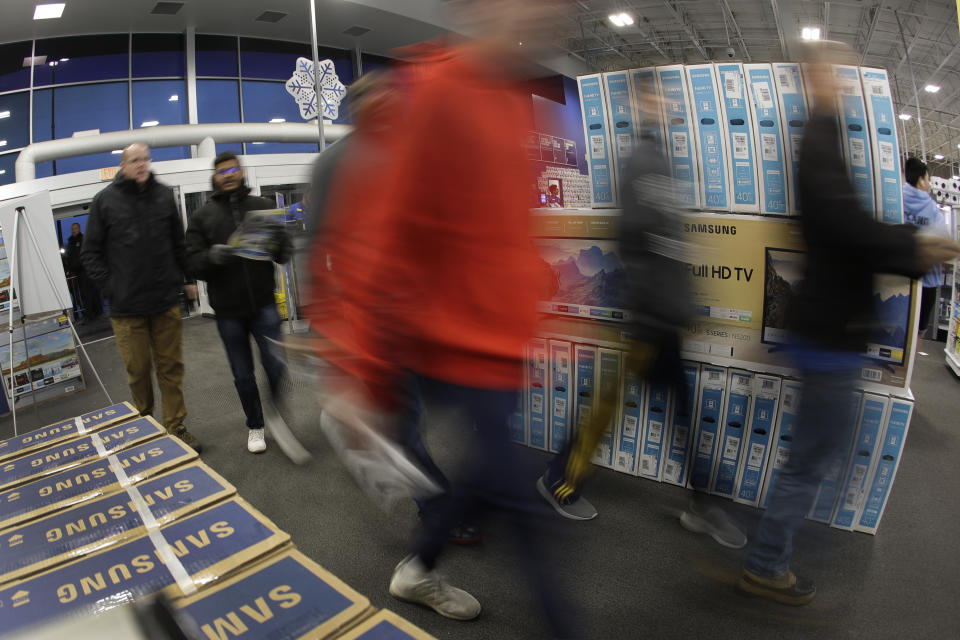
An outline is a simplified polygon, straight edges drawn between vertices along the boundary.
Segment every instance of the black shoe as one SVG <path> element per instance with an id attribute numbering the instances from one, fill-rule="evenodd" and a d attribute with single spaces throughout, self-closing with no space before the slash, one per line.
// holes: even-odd
<path id="1" fill-rule="evenodd" d="M 196 438 L 187 430 L 185 426 L 181 425 L 170 430 L 170 434 L 178 438 L 193 449 L 199 454 L 202 452 L 202 446 Z"/>
<path id="2" fill-rule="evenodd" d="M 482 535 L 479 527 L 475 525 L 460 524 L 450 529 L 448 536 L 448 542 L 460 545 L 470 545 L 479 543 L 482 539 Z"/>
<path id="3" fill-rule="evenodd" d="M 794 606 L 802 606 L 810 603 L 816 595 L 816 588 L 812 581 L 796 576 L 791 570 L 774 578 L 765 578 L 744 569 L 738 582 L 738 589 L 746 593 L 770 599 L 783 604 Z"/>

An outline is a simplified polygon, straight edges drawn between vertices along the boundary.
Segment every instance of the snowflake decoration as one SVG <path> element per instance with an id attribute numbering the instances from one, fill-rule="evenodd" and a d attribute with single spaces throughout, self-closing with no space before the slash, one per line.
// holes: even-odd
<path id="1" fill-rule="evenodd" d="M 310 120 L 317 117 L 317 102 L 315 90 L 313 61 L 300 56 L 297 61 L 296 68 L 293 75 L 286 83 L 286 88 L 289 94 L 293 96 L 299 106 L 301 115 L 304 120 Z M 346 88 L 339 80 L 333 62 L 329 60 L 321 60 L 319 64 L 320 74 L 318 80 L 322 104 L 323 118 L 334 120 L 338 118 L 340 104 L 346 93 Z"/>

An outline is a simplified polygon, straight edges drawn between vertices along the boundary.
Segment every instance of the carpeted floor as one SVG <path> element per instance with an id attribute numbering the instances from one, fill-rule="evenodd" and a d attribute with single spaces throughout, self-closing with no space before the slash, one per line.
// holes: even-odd
<path id="1" fill-rule="evenodd" d="M 793 569 L 816 580 L 820 595 L 809 607 L 793 609 L 740 596 L 732 588 L 744 552 L 727 550 L 680 527 L 676 516 L 687 500 L 687 491 L 605 470 L 597 471 L 586 493 L 600 511 L 599 519 L 581 524 L 547 514 L 540 521 L 547 533 L 543 550 L 553 558 L 553 579 L 589 638 L 951 638 L 960 627 L 960 557 L 953 542 L 960 525 L 958 508 L 960 441 L 956 418 L 960 413 L 960 382 L 943 366 L 942 343 L 923 342 L 912 385 L 918 404 L 893 494 L 877 537 L 839 531 L 808 521 L 796 541 Z M 363 496 L 318 430 L 318 418 L 306 384 L 294 384 L 290 424 L 315 457 L 310 463 L 297 468 L 273 445 L 260 457 L 246 453 L 243 418 L 214 321 L 202 317 L 185 320 L 186 394 L 189 427 L 204 444 L 203 460 L 236 486 L 240 494 L 290 534 L 299 548 L 382 607 L 389 607 L 441 639 L 547 638 L 537 603 L 519 569 L 525 559 L 512 541 L 512 527 L 494 514 L 484 524 L 485 541 L 473 548 L 450 548 L 441 561 L 441 571 L 479 598 L 484 608 L 479 620 L 462 624 L 390 598 L 386 590 L 393 567 L 404 556 L 416 522 L 414 505 L 403 503 L 387 515 Z M 455 469 L 459 455 L 470 455 L 454 414 L 428 406 L 424 428 L 428 445 L 442 468 Z M 21 431 L 108 404 L 88 372 L 86 391 L 19 413 Z M 88 345 L 88 350 L 114 401 L 128 399 L 123 367 L 111 337 Z M 760 511 L 720 501 L 749 533 L 755 527 Z M 547 454 L 523 448 L 531 483 L 542 469 Z M 0 439 L 12 436 L 10 417 L 0 419 Z"/>

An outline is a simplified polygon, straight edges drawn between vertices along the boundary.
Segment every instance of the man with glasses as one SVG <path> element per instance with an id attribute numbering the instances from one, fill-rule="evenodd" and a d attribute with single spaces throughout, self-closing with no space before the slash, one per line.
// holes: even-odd
<path id="1" fill-rule="evenodd" d="M 163 425 L 170 434 L 178 437 L 199 452 L 201 448 L 197 440 L 182 424 L 187 414 L 183 393 L 182 326 L 179 301 L 180 290 L 186 290 L 188 297 L 196 298 L 195 287 L 184 282 L 184 233 L 181 217 L 172 190 L 156 180 L 150 169 L 150 150 L 145 144 L 135 143 L 124 149 L 116 179 L 93 199 L 81 251 L 82 266 L 109 301 L 109 313 L 118 347 L 127 369 L 128 381 L 135 406 L 142 415 L 152 414 L 154 407 L 153 384 L 150 370 L 155 369 L 161 396 Z"/>
<path id="2" fill-rule="evenodd" d="M 252 211 L 276 209 L 275 203 L 268 199 L 252 196 L 244 181 L 244 173 L 234 152 L 224 151 L 214 159 L 213 192 L 211 200 L 191 216 L 186 233 L 186 264 L 189 275 L 206 281 L 210 303 L 216 314 L 217 327 L 223 341 L 248 427 L 247 449 L 252 453 L 262 453 L 266 447 L 264 436 L 264 408 L 261 403 L 255 377 L 250 338 L 256 341 L 270 387 L 270 396 L 266 407 L 267 420 L 282 421 L 276 406 L 286 368 L 269 341 L 279 341 L 281 320 L 275 304 L 275 262 L 281 264 L 289 260 L 292 250 L 291 240 L 280 225 L 273 231 L 264 228 L 259 235 L 271 235 L 255 256 L 248 248 L 240 249 L 230 242 L 238 230 L 250 227 Z"/>

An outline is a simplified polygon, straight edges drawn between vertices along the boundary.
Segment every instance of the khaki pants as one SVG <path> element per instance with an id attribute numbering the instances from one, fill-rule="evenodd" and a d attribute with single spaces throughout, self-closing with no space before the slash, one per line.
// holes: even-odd
<path id="1" fill-rule="evenodd" d="M 135 406 L 143 416 L 153 413 L 154 403 L 151 369 L 155 366 L 157 379 L 161 394 L 163 426 L 171 433 L 182 424 L 187 414 L 182 389 L 184 366 L 182 351 L 182 323 L 178 305 L 165 312 L 149 316 L 121 317 L 110 318 L 118 348 L 127 370 L 129 386 Z"/>

